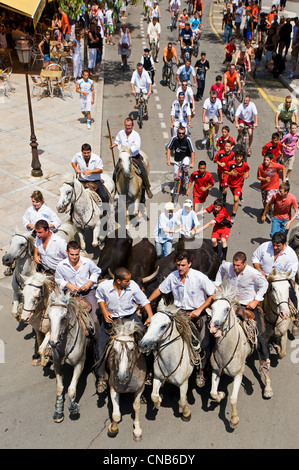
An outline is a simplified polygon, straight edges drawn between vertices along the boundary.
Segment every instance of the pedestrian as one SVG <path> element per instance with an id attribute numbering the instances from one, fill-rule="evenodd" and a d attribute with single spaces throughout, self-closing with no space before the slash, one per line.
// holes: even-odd
<path id="1" fill-rule="evenodd" d="M 95 93 L 93 80 L 90 79 L 88 70 L 83 70 L 82 74 L 82 78 L 77 81 L 76 88 L 76 92 L 80 94 L 80 109 L 87 122 L 87 129 L 89 130 L 91 127 L 91 108 L 95 101 Z"/>
<path id="2" fill-rule="evenodd" d="M 189 196 L 192 184 L 194 183 L 193 190 L 193 204 L 195 212 L 199 210 L 201 205 L 205 203 L 210 189 L 214 186 L 214 182 L 212 174 L 206 170 L 206 162 L 202 160 L 198 164 L 198 170 L 195 170 L 190 176 L 190 177 L 186 193 L 186 196 Z"/>
<path id="3" fill-rule="evenodd" d="M 227 45 L 228 44 L 232 35 L 233 23 L 233 18 L 234 18 L 230 8 L 227 8 L 223 16 L 222 25 L 222 30 L 224 30 L 224 41 Z"/>
<path id="4" fill-rule="evenodd" d="M 299 133 L 297 132 L 298 126 L 296 122 L 292 122 L 290 128 L 290 132 L 284 135 L 281 140 L 282 150 L 283 162 L 285 166 L 287 171 L 286 180 L 288 181 L 294 166 L 296 149 L 299 149 Z"/>
<path id="5" fill-rule="evenodd" d="M 109 332 L 114 321 L 119 318 L 129 321 L 133 320 L 145 330 L 138 314 L 136 313 L 137 305 L 143 307 L 147 315 L 144 325 L 147 327 L 153 314 L 149 301 L 136 282 L 131 279 L 131 274 L 126 268 L 120 267 L 115 270 L 114 279 L 109 280 L 105 280 L 99 284 L 96 290 L 96 296 L 102 316 L 101 324 L 96 346 L 98 362 L 95 369 L 96 379 L 96 388 L 98 393 L 103 393 L 107 388 L 107 374 L 105 366 L 106 362 L 104 357 L 107 344 L 110 338 Z"/>
<path id="6" fill-rule="evenodd" d="M 237 8 L 235 9 L 234 16 L 236 32 L 236 38 L 238 38 L 238 40 L 241 36 L 241 34 L 240 30 L 243 17 L 243 13 L 244 9 L 243 6 L 243 2 L 240 0 L 239 0 Z"/>
<path id="7" fill-rule="evenodd" d="M 215 83 L 211 86 L 210 93 L 213 91 L 216 91 L 217 93 L 217 97 L 221 102 L 222 103 L 224 96 L 224 85 L 222 82 L 222 77 L 221 75 L 217 75 L 215 81 Z"/>
<path id="8" fill-rule="evenodd" d="M 127 27 L 125 23 L 122 23 L 120 29 L 119 28 L 118 45 L 118 54 L 121 55 L 121 66 L 126 68 L 127 64 L 127 59 L 130 57 L 131 53 L 132 42 L 131 35 L 129 28 Z"/>
<path id="9" fill-rule="evenodd" d="M 108 9 L 105 13 L 106 24 L 105 25 L 106 31 L 107 45 L 114 45 L 113 38 L 114 33 L 116 28 L 116 24 L 113 15 L 113 11 L 112 7 L 108 5 Z"/>
<path id="10" fill-rule="evenodd" d="M 289 192 L 290 188 L 289 182 L 284 182 L 280 184 L 278 192 L 275 194 L 273 194 L 269 202 L 265 205 L 263 213 L 261 217 L 261 222 L 264 223 L 266 218 L 266 215 L 271 206 L 273 205 L 272 225 L 271 228 L 270 239 L 277 232 L 282 232 L 288 234 L 291 225 L 296 219 L 298 211 L 298 204 L 297 200 L 295 196 Z M 294 215 L 292 217 L 292 210 L 294 211 Z"/>
<path id="11" fill-rule="evenodd" d="M 97 56 L 97 51 L 102 49 L 102 39 L 97 26 L 95 22 L 92 22 L 88 31 L 88 44 L 89 52 L 88 65 L 89 71 L 91 75 L 95 74 L 96 70 Z"/>
<path id="12" fill-rule="evenodd" d="M 72 167 L 77 175 L 79 180 L 83 185 L 85 187 L 92 187 L 97 193 L 100 196 L 102 203 L 109 203 L 109 198 L 107 193 L 103 185 L 103 181 L 101 179 L 101 175 L 103 172 L 103 162 L 101 158 L 97 155 L 93 153 L 90 144 L 84 143 L 81 148 L 81 152 L 76 153 L 71 162 Z M 94 183 L 89 186 L 90 182 Z"/>
<path id="13" fill-rule="evenodd" d="M 178 210 L 175 215 L 175 223 L 179 226 L 179 230 L 180 238 L 185 238 L 189 239 L 194 237 L 198 228 L 200 224 L 196 214 L 193 208 L 193 204 L 191 199 L 186 199 L 183 204 L 183 208 Z"/>
<path id="14" fill-rule="evenodd" d="M 225 50 L 225 58 L 223 63 L 226 64 L 227 68 L 228 69 L 231 62 L 232 62 L 233 54 L 236 52 L 235 37 L 231 36 L 224 48 Z"/>
<path id="15" fill-rule="evenodd" d="M 211 91 L 209 97 L 204 101 L 202 115 L 203 129 L 204 139 L 202 139 L 202 144 L 205 145 L 207 141 L 207 139 L 209 132 L 209 122 L 212 121 L 214 125 L 215 133 L 215 137 L 217 140 L 218 136 L 219 124 L 221 124 L 223 120 L 222 103 L 217 97 L 217 91 Z"/>
<path id="16" fill-rule="evenodd" d="M 222 132 L 222 136 L 219 137 L 216 143 L 217 150 L 224 150 L 225 143 L 227 142 L 231 142 L 232 149 L 236 144 L 236 143 L 234 139 L 230 134 L 230 130 L 229 126 L 226 126 L 226 125 L 222 127 L 221 132 Z"/>
<path id="17" fill-rule="evenodd" d="M 219 189 L 221 192 L 224 203 L 226 203 L 226 201 L 228 186 L 227 179 L 228 181 L 228 176 L 225 171 L 227 165 L 230 161 L 234 160 L 235 154 L 232 150 L 232 145 L 231 141 L 227 140 L 223 145 L 223 149 L 219 149 L 214 158 L 214 161 L 217 165 L 217 172 L 219 184 Z"/>
<path id="18" fill-rule="evenodd" d="M 23 216 L 23 225 L 27 231 L 32 231 L 35 229 L 35 225 L 38 220 L 46 220 L 48 223 L 50 231 L 55 231 L 61 226 L 61 221 L 55 212 L 51 208 L 47 206 L 44 200 L 43 194 L 38 190 L 34 190 L 31 196 L 32 205 L 28 208 Z"/>
<path id="19" fill-rule="evenodd" d="M 203 215 L 207 213 L 213 213 L 214 218 L 209 222 L 197 230 L 197 233 L 200 233 L 208 228 L 213 227 L 211 238 L 212 245 L 214 251 L 221 260 L 224 261 L 226 260 L 228 247 L 228 240 L 230 232 L 232 225 L 231 219 L 229 215 L 224 206 L 224 203 L 222 199 L 216 199 L 213 204 L 202 210 L 197 213 L 197 215 Z M 220 257 L 218 243 L 220 241 L 222 248 L 222 252 Z"/>
<path id="20" fill-rule="evenodd" d="M 53 233 L 50 229 L 47 221 L 41 219 L 36 222 L 35 226 L 36 240 L 35 239 L 34 253 L 33 257 L 39 268 L 46 273 L 53 275 L 60 261 L 66 258 L 67 256 L 66 250 L 67 246 L 67 242 L 62 238 L 58 235 Z"/>
<path id="21" fill-rule="evenodd" d="M 50 63 L 51 59 L 50 54 L 50 32 L 48 31 L 46 31 L 45 36 L 42 40 L 38 45 L 38 48 L 43 58 L 43 68 L 47 68 Z"/>
<path id="22" fill-rule="evenodd" d="M 292 46 L 291 55 L 291 74 L 287 77 L 291 80 L 294 76 L 296 69 L 298 59 L 299 51 L 299 30 L 296 35 L 296 39 Z"/>
<path id="23" fill-rule="evenodd" d="M 61 16 L 61 23 L 62 39 L 69 43 L 71 35 L 71 30 L 69 22 L 67 15 L 62 9 L 60 6 L 58 9 L 58 11 Z"/>
<path id="24" fill-rule="evenodd" d="M 280 140 L 280 136 L 278 132 L 274 132 L 271 137 L 271 141 L 266 144 L 263 148 L 262 151 L 262 155 L 264 156 L 270 152 L 271 153 L 273 158 L 272 162 L 277 162 L 281 160 L 282 154 L 282 145 Z"/>
<path id="25" fill-rule="evenodd" d="M 209 62 L 206 58 L 206 52 L 202 51 L 201 54 L 201 59 L 197 60 L 194 67 L 196 72 L 197 88 L 197 93 L 196 98 L 200 101 L 203 97 L 205 87 L 206 73 L 209 69 L 210 67 Z"/>
<path id="26" fill-rule="evenodd" d="M 285 182 L 286 180 L 286 171 L 285 166 L 281 164 L 274 161 L 273 155 L 269 150 L 264 156 L 263 162 L 259 165 L 257 173 L 257 178 L 260 182 L 260 187 L 262 199 L 263 206 L 265 209 L 266 204 L 271 200 L 272 196 L 278 192 L 280 183 L 279 176 L 280 171 L 282 171 L 282 181 Z"/>
<path id="27" fill-rule="evenodd" d="M 248 165 L 244 160 L 244 151 L 241 149 L 237 149 L 235 152 L 235 156 L 234 160 L 229 161 L 225 167 L 224 173 L 228 175 L 227 183 L 233 195 L 234 201 L 231 218 L 231 222 L 234 223 L 239 204 L 240 198 L 242 195 L 242 190 L 244 183 L 245 179 L 249 178 L 249 171 L 250 169 Z"/>
<path id="28" fill-rule="evenodd" d="M 243 36 L 244 40 L 247 41 L 251 39 L 252 39 L 253 31 L 253 20 L 252 13 L 250 7 L 247 7 L 244 21 Z"/>
<path id="29" fill-rule="evenodd" d="M 264 45 L 262 41 L 260 41 L 258 42 L 258 46 L 259 47 L 255 48 L 254 55 L 255 64 L 253 72 L 253 75 L 255 78 L 257 69 L 260 67 L 262 59 L 264 52 Z"/>
<path id="30" fill-rule="evenodd" d="M 175 226 L 174 210 L 174 206 L 172 202 L 167 202 L 164 207 L 164 212 L 161 213 L 159 217 L 158 222 L 154 230 L 153 234 L 155 245 L 156 250 L 158 258 L 165 257 L 171 253 L 174 234 L 177 230 Z"/>
<path id="31" fill-rule="evenodd" d="M 285 23 L 280 27 L 279 32 L 278 47 L 279 45 L 278 51 L 281 56 L 284 52 L 284 57 L 286 58 L 291 42 L 291 37 L 293 28 L 291 22 L 291 18 L 287 16 Z"/>
<path id="32" fill-rule="evenodd" d="M 80 44 L 81 40 L 81 35 L 80 31 L 76 31 L 75 35 L 75 39 L 72 41 L 71 46 L 72 55 L 73 69 L 73 76 L 74 80 L 80 79 L 82 76 L 82 67 L 81 46 Z"/>

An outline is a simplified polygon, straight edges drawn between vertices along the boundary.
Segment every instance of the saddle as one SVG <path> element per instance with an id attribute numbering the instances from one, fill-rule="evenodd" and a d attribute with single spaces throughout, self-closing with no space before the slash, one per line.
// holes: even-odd
<path id="1" fill-rule="evenodd" d="M 80 181 L 83 186 L 85 189 L 89 189 L 97 193 L 98 188 L 97 184 L 91 181 Z M 110 195 L 105 185 L 103 180 L 100 181 L 102 181 L 102 185 L 104 189 L 107 196 L 108 200 L 110 199 Z"/>
<path id="2" fill-rule="evenodd" d="M 257 347 L 257 330 L 256 326 L 255 315 L 253 311 L 243 306 L 238 306 L 235 312 L 239 320 L 245 334 L 249 342 L 251 343 L 253 347 Z M 263 313 L 262 309 L 260 307 L 256 307 L 259 309 L 260 317 L 262 317 Z M 262 316 L 261 314 L 262 311 Z"/>

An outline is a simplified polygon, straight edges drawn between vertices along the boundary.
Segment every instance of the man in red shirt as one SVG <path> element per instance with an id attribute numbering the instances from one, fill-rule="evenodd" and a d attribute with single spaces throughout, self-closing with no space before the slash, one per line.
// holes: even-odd
<path id="1" fill-rule="evenodd" d="M 222 83 L 222 78 L 219 74 L 217 77 L 216 75 L 216 83 L 211 86 L 210 93 L 213 91 L 216 91 L 217 93 L 217 97 L 222 103 L 222 101 L 224 97 L 223 92 L 224 94 L 224 86 Z"/>
<path id="2" fill-rule="evenodd" d="M 272 134 L 271 141 L 266 144 L 263 148 L 262 150 L 262 154 L 264 157 L 267 153 L 271 152 L 273 156 L 273 162 L 277 162 L 277 158 L 278 160 L 282 155 L 282 145 L 280 141 L 280 138 L 279 133 L 276 132 Z"/>
<path id="3" fill-rule="evenodd" d="M 224 149 L 218 151 L 214 158 L 214 161 L 217 165 L 217 173 L 219 181 L 219 189 L 221 192 L 224 203 L 226 202 L 226 198 L 228 186 L 227 181 L 228 175 L 224 174 L 224 170 L 228 162 L 234 159 L 235 154 L 232 150 L 232 145 L 230 141 L 226 141 L 224 144 Z"/>
<path id="4" fill-rule="evenodd" d="M 236 143 L 233 137 L 229 135 L 230 129 L 228 126 L 223 126 L 222 129 L 222 136 L 217 139 L 216 145 L 218 150 L 222 150 L 224 149 L 224 145 L 227 141 L 231 142 L 232 147 L 236 145 Z"/>
<path id="5" fill-rule="evenodd" d="M 264 223 L 268 209 L 273 205 L 272 227 L 271 228 L 270 239 L 277 232 L 282 232 L 288 234 L 289 229 L 291 225 L 295 220 L 298 212 L 298 203 L 296 197 L 289 192 L 290 186 L 288 182 L 284 182 L 280 184 L 278 192 L 272 196 L 271 200 L 267 203 L 264 209 L 263 214 L 261 218 L 261 222 Z M 292 208 L 294 210 L 294 214 L 292 218 Z"/>
<path id="6" fill-rule="evenodd" d="M 199 210 L 199 206 L 205 202 L 208 195 L 209 189 L 214 186 L 214 181 L 211 173 L 206 171 L 206 161 L 200 161 L 198 165 L 198 170 L 193 172 L 190 177 L 187 190 L 186 192 L 186 196 L 189 196 L 191 187 L 194 181 L 193 194 L 193 203 L 195 211 Z"/>
<path id="7" fill-rule="evenodd" d="M 228 175 L 227 183 L 232 193 L 234 198 L 234 202 L 232 211 L 231 222 L 234 223 L 235 218 L 237 211 L 242 190 L 244 182 L 249 176 L 249 171 L 250 169 L 248 165 L 244 160 L 244 151 L 241 149 L 236 151 L 234 160 L 228 162 L 225 168 L 224 173 Z"/>
<path id="8" fill-rule="evenodd" d="M 268 152 L 264 157 L 263 163 L 259 165 L 257 173 L 257 178 L 260 182 L 260 186 L 262 198 L 264 209 L 267 203 L 271 200 L 272 196 L 278 192 L 280 182 L 279 177 L 279 172 L 282 171 L 283 178 L 283 182 L 287 181 L 286 180 L 286 168 L 282 165 L 278 163 L 274 162 L 274 158 L 272 153 Z"/>
<path id="9" fill-rule="evenodd" d="M 231 63 L 233 54 L 236 52 L 235 39 L 236 38 L 232 37 L 231 38 L 228 44 L 226 44 L 224 48 L 226 53 L 224 62 L 222 63 L 226 63 L 228 70 L 230 63 Z"/>
<path id="10" fill-rule="evenodd" d="M 232 225 L 231 219 L 228 213 L 224 207 L 224 202 L 220 199 L 216 199 L 213 204 L 201 211 L 196 214 L 198 215 L 202 215 L 206 213 L 213 213 L 214 217 L 213 219 L 202 227 L 197 230 L 197 234 L 213 225 L 213 229 L 211 237 L 213 248 L 216 254 L 219 255 L 218 245 L 218 241 L 220 241 L 222 245 L 222 255 L 221 259 L 226 261 L 227 251 L 227 243 L 230 232 Z"/>

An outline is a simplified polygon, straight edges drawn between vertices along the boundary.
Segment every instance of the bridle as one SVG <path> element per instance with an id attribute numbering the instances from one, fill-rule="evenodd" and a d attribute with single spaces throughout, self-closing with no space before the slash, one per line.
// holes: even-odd
<path id="1" fill-rule="evenodd" d="M 277 310 L 281 304 L 286 303 L 288 307 L 288 300 L 283 300 L 277 304 L 276 305 L 276 310 L 272 309 L 273 301 L 271 306 L 271 298 L 268 294 L 268 291 L 267 293 L 268 303 L 272 313 L 276 316 L 276 319 L 274 323 L 269 322 L 269 320 L 265 317 L 266 322 L 270 324 L 274 327 L 278 326 L 284 319 L 280 319 L 282 320 L 278 323 L 277 323 L 280 316 L 279 312 L 278 314 L 277 311 Z M 286 279 L 275 279 L 272 281 L 271 282 L 270 286 L 271 288 L 271 284 L 275 282 L 280 282 L 285 281 L 289 282 L 289 279 L 285 278 Z"/>
<path id="2" fill-rule="evenodd" d="M 84 224 L 81 223 L 81 221 L 76 220 L 74 212 L 72 216 L 76 224 L 84 230 L 92 219 L 94 215 L 94 204 L 92 200 L 92 208 L 91 215 L 87 222 Z M 72 202 L 72 199 L 69 204 L 73 202 L 74 203 L 75 203 L 79 200 L 83 193 L 83 186 L 84 185 L 80 184 L 80 193 L 77 197 L 75 190 L 74 184 L 67 182 L 64 183 L 72 187 L 73 191 L 74 196 L 75 194 L 75 198 Z"/>
<path id="3" fill-rule="evenodd" d="M 65 304 L 53 303 L 50 305 L 50 309 L 52 307 L 57 307 L 64 308 L 67 310 L 66 315 L 66 319 L 64 327 L 60 330 L 59 336 L 63 336 L 67 333 L 71 331 L 75 326 L 76 322 L 72 325 L 70 323 L 70 318 L 68 305 Z M 74 349 L 76 345 L 78 338 L 80 330 L 80 327 L 78 323 L 77 333 L 74 342 L 67 354 L 64 355 L 62 360 L 61 363 L 65 361 L 69 356 Z M 56 345 L 51 345 L 52 348 L 56 349 Z"/>

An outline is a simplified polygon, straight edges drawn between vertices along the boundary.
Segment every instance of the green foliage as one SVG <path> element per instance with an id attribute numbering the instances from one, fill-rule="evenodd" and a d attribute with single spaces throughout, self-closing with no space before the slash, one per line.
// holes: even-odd
<path id="1" fill-rule="evenodd" d="M 58 0 L 58 4 L 60 8 L 61 7 L 63 11 L 73 19 L 76 19 L 78 14 L 80 14 L 81 10 L 80 11 L 80 6 L 85 3 L 83 0 Z M 69 9 L 69 5 L 71 5 L 71 10 Z"/>

